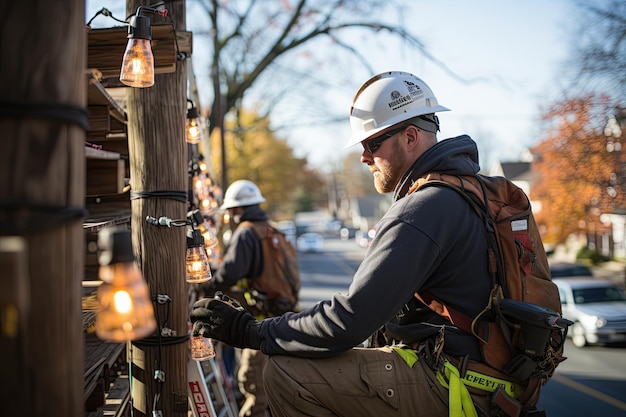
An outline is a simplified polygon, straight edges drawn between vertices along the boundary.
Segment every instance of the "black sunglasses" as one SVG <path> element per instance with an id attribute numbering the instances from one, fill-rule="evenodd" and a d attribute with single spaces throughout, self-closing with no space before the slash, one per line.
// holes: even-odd
<path id="1" fill-rule="evenodd" d="M 375 138 L 362 142 L 362 145 L 365 150 L 372 155 L 379 149 L 383 142 L 397 134 L 399 132 L 404 130 L 407 126 L 403 126 L 403 127 L 387 132 Z"/>

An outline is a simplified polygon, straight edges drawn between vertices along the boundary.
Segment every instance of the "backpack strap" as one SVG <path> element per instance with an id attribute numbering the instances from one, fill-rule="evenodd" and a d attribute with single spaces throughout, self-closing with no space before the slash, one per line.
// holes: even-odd
<path id="1" fill-rule="evenodd" d="M 492 288 L 488 305 L 474 319 L 436 299 L 432 294 L 427 291 L 416 292 L 414 296 L 436 313 L 446 318 L 454 325 L 466 332 L 475 336 L 485 344 L 489 336 L 489 323 L 478 319 L 494 304 L 494 297 L 501 297 L 503 285 L 504 285 L 503 267 L 495 232 L 495 227 L 491 214 L 486 187 L 479 175 L 469 176 L 457 176 L 439 173 L 430 173 L 415 181 L 409 190 L 409 193 L 431 186 L 445 187 L 455 191 L 466 200 L 477 214 L 483 220 L 487 234 L 487 241 L 489 264 L 489 273 L 492 283 Z"/>
<path id="2" fill-rule="evenodd" d="M 240 223 L 238 227 L 248 228 L 252 229 L 257 237 L 261 240 L 267 236 L 269 227 L 270 227 L 268 223 L 264 221 L 253 221 L 247 220 Z"/>
<path id="3" fill-rule="evenodd" d="M 423 188 L 433 186 L 442 186 L 454 190 L 467 201 L 477 214 L 484 222 L 487 233 L 489 264 L 489 271 L 492 281 L 492 287 L 496 287 L 497 283 L 501 286 L 505 285 L 503 273 L 503 268 L 495 233 L 495 226 L 491 214 L 486 187 L 479 175 L 467 176 L 460 176 L 438 173 L 430 173 L 416 180 L 410 188 L 408 193 L 412 193 Z"/>

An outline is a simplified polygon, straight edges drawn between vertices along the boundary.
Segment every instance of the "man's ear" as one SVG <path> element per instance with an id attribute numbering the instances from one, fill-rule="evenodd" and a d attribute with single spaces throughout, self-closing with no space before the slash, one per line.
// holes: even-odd
<path id="1" fill-rule="evenodd" d="M 405 130 L 405 143 L 407 147 L 407 150 L 412 151 L 416 149 L 419 146 L 421 137 L 419 134 L 418 128 L 410 124 Z"/>

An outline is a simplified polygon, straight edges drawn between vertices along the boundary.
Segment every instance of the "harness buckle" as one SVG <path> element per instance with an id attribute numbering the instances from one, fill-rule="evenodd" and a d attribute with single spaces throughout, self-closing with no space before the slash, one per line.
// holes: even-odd
<path id="1" fill-rule="evenodd" d="M 445 325 L 442 325 L 436 338 L 435 337 L 434 349 L 433 347 L 434 362 L 437 366 L 441 361 L 441 356 L 443 352 L 443 349 L 445 341 Z"/>

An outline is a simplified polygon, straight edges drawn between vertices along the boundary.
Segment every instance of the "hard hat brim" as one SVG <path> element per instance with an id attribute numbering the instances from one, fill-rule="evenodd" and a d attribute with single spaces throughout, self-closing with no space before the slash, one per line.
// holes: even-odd
<path id="1" fill-rule="evenodd" d="M 248 201 L 244 204 L 240 202 L 232 201 L 225 201 L 220 207 L 221 210 L 224 210 L 237 207 L 245 207 L 260 204 L 266 201 L 265 198 L 259 198 L 261 199 L 257 199 Z"/>
<path id="2" fill-rule="evenodd" d="M 360 130 L 352 133 L 350 139 L 346 142 L 345 147 L 346 148 L 353 146 L 373 137 L 387 130 L 394 128 L 399 124 L 414 117 L 437 112 L 450 111 L 450 109 L 443 106 L 437 105 L 438 106 L 429 107 L 427 112 L 414 112 L 406 114 L 402 114 L 392 119 L 388 119 L 386 124 L 369 130 Z"/>

